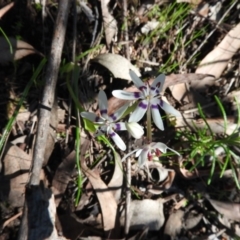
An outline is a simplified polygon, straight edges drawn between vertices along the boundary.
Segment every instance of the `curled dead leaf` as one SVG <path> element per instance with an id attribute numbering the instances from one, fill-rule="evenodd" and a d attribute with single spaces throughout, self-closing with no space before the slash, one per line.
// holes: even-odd
<path id="1" fill-rule="evenodd" d="M 107 53 L 105 54 L 101 54 L 94 58 L 92 61 L 100 64 L 106 68 L 112 73 L 115 78 L 118 78 L 131 81 L 132 80 L 129 74 L 129 69 L 133 70 L 138 76 L 142 76 L 141 75 L 138 69 L 134 66 L 125 58 L 120 55 L 116 54 Z"/>
<path id="2" fill-rule="evenodd" d="M 5 64 L 11 61 L 18 60 L 28 55 L 33 54 L 38 54 L 41 56 L 43 56 L 43 54 L 38 51 L 31 45 L 21 40 L 19 40 L 9 37 L 11 38 L 8 38 L 0 37 L 0 53 L 1 51 L 0 60 L 0 64 Z"/>
<path id="3" fill-rule="evenodd" d="M 8 4 L 7 5 L 0 9 L 0 17 L 1 19 L 4 15 L 5 14 L 14 6 L 14 2 L 12 2 Z"/>
<path id="4" fill-rule="evenodd" d="M 153 194 L 160 194 L 166 189 L 170 188 L 172 185 L 173 181 L 175 177 L 175 171 L 171 169 L 167 169 L 163 167 L 161 163 L 157 162 L 148 162 L 148 166 L 147 166 L 149 169 L 148 178 L 150 179 L 151 183 L 152 184 L 148 185 L 148 192 L 152 193 Z M 153 175 L 154 173 L 154 177 Z"/>
<path id="5" fill-rule="evenodd" d="M 207 197 L 207 199 L 211 204 L 219 213 L 223 215 L 229 219 L 237 221 L 240 221 L 240 205 L 239 203 L 235 203 L 219 201 L 211 199 Z"/>

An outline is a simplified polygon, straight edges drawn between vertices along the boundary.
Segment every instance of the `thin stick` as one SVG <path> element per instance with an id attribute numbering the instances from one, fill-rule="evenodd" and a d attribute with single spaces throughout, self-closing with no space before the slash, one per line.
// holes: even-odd
<path id="1" fill-rule="evenodd" d="M 74 14 L 73 23 L 73 37 L 72 54 L 72 61 L 75 68 L 76 60 L 76 50 L 77 32 L 77 17 L 76 2 L 77 1 L 73 0 L 73 10 Z M 68 103 L 68 116 L 67 120 L 66 135 L 65 142 L 67 145 L 69 138 L 69 130 L 71 118 L 72 112 L 72 100 L 71 96 L 69 96 Z M 73 87 L 74 78 L 74 74 L 72 75 L 71 86 Z"/>
<path id="2" fill-rule="evenodd" d="M 131 220 L 129 216 L 130 216 L 130 212 L 131 198 L 131 159 L 129 156 L 126 160 L 126 192 L 126 196 L 125 213 L 125 225 L 124 230 L 125 238 L 127 238 L 129 232 L 130 224 L 130 220 Z"/>
<path id="3" fill-rule="evenodd" d="M 123 0 L 123 10 L 124 30 L 123 29 L 124 33 L 124 40 L 126 41 L 125 50 L 125 54 L 127 59 L 130 60 L 129 42 L 128 28 L 127 13 L 127 0 Z"/>
<path id="4" fill-rule="evenodd" d="M 20 216 L 22 215 L 22 211 L 21 211 L 15 215 L 4 222 L 1 230 L 2 230 L 11 222 L 16 219 Z"/>
<path id="5" fill-rule="evenodd" d="M 22 220 L 19 233 L 18 240 L 25 240 L 27 239 L 32 240 L 27 236 L 34 235 L 30 232 L 36 230 L 36 228 L 31 229 L 31 225 L 37 220 L 45 221 L 40 216 L 36 215 L 34 219 L 28 219 L 30 215 L 34 215 L 31 208 L 28 209 L 27 206 L 30 205 L 27 201 L 27 199 L 32 199 L 32 197 L 27 196 L 29 192 L 31 196 L 31 188 L 36 188 L 40 183 L 40 175 L 42 167 L 44 160 L 44 156 L 49 129 L 51 110 L 54 102 L 55 96 L 55 91 L 61 58 L 65 35 L 69 10 L 70 6 L 70 1 L 60 0 L 59 2 L 57 19 L 56 20 L 54 33 L 52 42 L 50 55 L 46 73 L 46 80 L 41 104 L 40 105 L 40 110 L 38 126 L 36 138 L 36 143 L 34 148 L 33 157 L 33 165 L 29 183 L 25 196 L 25 203 L 24 207 Z M 37 204 L 37 200 L 36 203 L 32 202 L 32 205 Z"/>

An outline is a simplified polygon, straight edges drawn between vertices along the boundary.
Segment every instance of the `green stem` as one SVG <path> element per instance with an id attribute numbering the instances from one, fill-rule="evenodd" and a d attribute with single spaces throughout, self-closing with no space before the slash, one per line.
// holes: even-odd
<path id="1" fill-rule="evenodd" d="M 151 125 L 151 111 L 150 107 L 148 107 L 147 112 L 147 142 L 150 143 L 152 142 L 152 138 Z"/>

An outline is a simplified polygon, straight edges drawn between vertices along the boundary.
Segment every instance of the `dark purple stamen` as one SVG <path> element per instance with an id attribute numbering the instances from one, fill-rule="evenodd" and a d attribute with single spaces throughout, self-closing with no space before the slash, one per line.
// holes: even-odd
<path id="1" fill-rule="evenodd" d="M 145 89 L 147 89 L 147 87 L 146 86 L 143 86 L 139 87 L 139 90 L 142 91 Z"/>
<path id="2" fill-rule="evenodd" d="M 98 115 L 95 119 L 95 122 L 99 122 L 100 118 Z"/>
<path id="3" fill-rule="evenodd" d="M 140 99 L 140 93 L 138 92 L 134 92 L 134 97 L 138 99 L 139 97 Z"/>
<path id="4" fill-rule="evenodd" d="M 141 108 L 146 109 L 148 106 L 148 104 L 144 104 L 143 101 L 141 101 L 138 106 Z"/>
<path id="5" fill-rule="evenodd" d="M 113 132 L 109 134 L 110 137 L 114 137 L 116 134 L 117 133 Z"/>
<path id="6" fill-rule="evenodd" d="M 164 103 L 164 102 L 161 98 L 160 101 L 159 99 L 160 107 L 163 107 Z"/>
<path id="7" fill-rule="evenodd" d="M 118 123 L 115 124 L 115 129 L 116 131 L 120 131 L 121 129 L 121 125 Z"/>
<path id="8" fill-rule="evenodd" d="M 156 87 L 160 88 L 161 84 L 161 82 L 158 82 L 156 85 Z"/>
<path id="9" fill-rule="evenodd" d="M 111 114 L 110 117 L 113 121 L 116 121 L 117 119 L 117 117 L 113 114 Z"/>
<path id="10" fill-rule="evenodd" d="M 151 104 L 151 108 L 154 109 L 158 109 L 158 105 L 156 104 Z"/>
<path id="11" fill-rule="evenodd" d="M 100 110 L 101 115 L 106 114 L 107 114 L 107 109 L 104 109 Z"/>

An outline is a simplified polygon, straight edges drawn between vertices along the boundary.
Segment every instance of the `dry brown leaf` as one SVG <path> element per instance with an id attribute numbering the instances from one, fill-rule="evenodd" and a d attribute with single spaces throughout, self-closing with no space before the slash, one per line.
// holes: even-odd
<path id="1" fill-rule="evenodd" d="M 108 187 L 102 180 L 100 176 L 93 171 L 89 169 L 85 166 L 82 166 L 84 173 L 87 177 L 91 183 L 95 191 L 101 208 L 103 223 L 103 228 L 106 233 L 110 231 L 113 236 L 117 236 L 118 234 L 119 228 L 116 227 L 117 223 L 117 203 L 111 191 Z"/>
<path id="2" fill-rule="evenodd" d="M 172 238 L 170 239 L 176 239 L 177 234 L 179 234 L 182 228 L 183 223 L 182 220 L 184 216 L 184 211 L 182 210 L 177 210 L 177 211 L 171 214 L 166 222 L 166 224 L 164 230 L 164 234 L 170 237 Z"/>
<path id="3" fill-rule="evenodd" d="M 211 51 L 201 62 L 199 66 L 196 71 L 196 73 L 207 74 L 209 74 L 215 76 L 215 78 L 219 78 L 223 72 L 227 65 L 229 61 L 238 50 L 239 50 L 240 46 L 240 23 L 230 31 L 228 33 L 216 48 Z M 206 84 L 210 85 L 214 82 L 208 77 L 204 79 L 204 80 L 197 83 L 194 83 L 194 87 L 205 87 Z"/>
<path id="4" fill-rule="evenodd" d="M 129 62 L 130 61 L 120 55 L 116 54 L 107 53 L 105 54 L 101 54 L 96 57 L 91 61 L 96 62 L 102 65 L 106 68 L 112 73 L 115 78 L 118 78 L 131 81 L 132 80 L 129 74 L 129 69 L 133 70 L 138 76 L 142 76 L 141 75 L 138 69 Z"/>
<path id="5" fill-rule="evenodd" d="M 14 6 L 14 2 L 12 2 L 8 4 L 7 5 L 0 9 L 0 17 L 1 19 L 4 15 L 5 14 Z"/>
<path id="6" fill-rule="evenodd" d="M 117 23 L 114 17 L 110 14 L 108 5 L 110 1 L 108 0 L 101 0 L 101 6 L 103 22 L 105 33 L 105 37 L 108 48 L 109 47 L 111 43 L 113 38 L 117 33 Z"/>
<path id="7" fill-rule="evenodd" d="M 201 3 L 203 0 L 177 0 L 177 3 L 186 2 L 190 3 L 191 4 L 197 5 Z"/>
<path id="8" fill-rule="evenodd" d="M 233 56 L 240 48 L 240 37 L 239 39 L 240 31 L 240 24 L 239 24 L 229 32 L 216 48 L 209 53 L 207 55 L 201 62 L 199 66 L 196 71 L 197 74 L 206 74 L 213 75 L 207 77 L 201 81 L 193 82 L 192 86 L 195 90 L 200 88 L 204 89 L 206 85 L 212 85 L 214 82 L 214 77 L 219 78 L 223 72 L 227 65 L 229 61 Z M 179 101 L 183 100 L 187 93 L 187 89 L 184 83 L 176 86 L 171 87 L 173 97 Z M 187 100 L 185 97 L 185 101 Z"/>
<path id="9" fill-rule="evenodd" d="M 31 163 L 31 157 L 18 147 L 14 145 L 9 145 L 5 152 L 6 152 L 3 160 L 4 172 L 4 176 L 1 176 L 1 183 L 0 188 L 1 196 L 3 201 L 8 201 L 12 207 L 22 207 L 24 202 L 25 186 L 28 180 L 29 176 L 29 170 Z"/>
<path id="10" fill-rule="evenodd" d="M 201 119 L 195 120 L 197 119 L 186 118 L 182 118 L 178 117 L 180 118 L 176 118 L 175 125 L 175 127 L 179 128 L 182 127 L 187 127 L 194 131 L 194 129 L 202 129 L 206 128 L 206 123 Z M 206 120 L 212 131 L 212 132 L 217 134 L 226 132 L 225 131 L 224 126 L 224 119 L 222 118 L 206 118 Z M 237 124 L 235 123 L 234 122 L 234 117 L 228 117 L 227 119 L 227 123 L 226 134 L 230 135 L 235 132 L 237 128 Z"/>
<path id="11" fill-rule="evenodd" d="M 18 60 L 28 55 L 33 54 L 38 54 L 42 56 L 43 56 L 43 54 L 36 50 L 34 47 L 27 43 L 21 40 L 19 40 L 12 38 L 11 37 L 6 40 L 4 37 L 0 37 L 0 53 L 1 51 L 0 60 L 0 64 L 5 64 L 11 61 Z M 12 53 L 11 51 L 12 48 Z"/>
<path id="12" fill-rule="evenodd" d="M 76 152 L 72 151 L 62 162 L 58 167 L 55 173 L 52 183 L 52 190 L 55 197 L 55 202 L 56 206 L 58 206 L 65 192 L 70 180 L 72 180 L 72 175 L 73 175 L 76 163 Z M 84 156 L 86 152 L 89 148 L 90 142 L 88 139 L 81 137 L 81 143 L 82 143 L 80 148 L 81 158 L 84 159 Z"/>
<path id="13" fill-rule="evenodd" d="M 114 197 L 117 202 L 119 201 L 121 196 L 123 183 L 123 168 L 121 159 L 118 153 L 115 153 L 115 158 L 114 156 L 115 163 L 114 172 L 112 178 L 109 183 L 108 186 L 109 189 L 113 188 L 112 189 L 112 193 Z"/>
<path id="14" fill-rule="evenodd" d="M 56 206 L 58 206 L 66 190 L 67 186 L 69 182 L 72 178 L 72 174 L 73 174 L 75 168 L 76 162 L 75 157 L 76 159 L 76 155 L 75 151 L 72 151 L 62 162 L 57 169 L 54 176 L 52 183 L 52 190 L 55 197 L 55 202 Z"/>
<path id="15" fill-rule="evenodd" d="M 240 205 L 239 203 L 223 202 L 215 200 L 208 198 L 207 198 L 208 200 L 212 205 L 219 213 L 223 215 L 229 219 L 237 221 L 240 221 Z"/>

